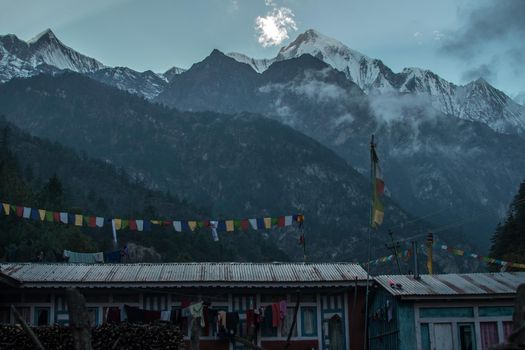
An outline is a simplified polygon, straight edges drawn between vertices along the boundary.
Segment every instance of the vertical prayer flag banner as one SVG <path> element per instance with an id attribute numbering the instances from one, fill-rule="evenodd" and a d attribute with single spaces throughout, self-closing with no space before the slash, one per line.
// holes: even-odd
<path id="1" fill-rule="evenodd" d="M 380 199 L 383 195 L 385 186 L 384 183 L 381 169 L 379 165 L 379 160 L 375 149 L 375 145 L 372 141 L 371 146 L 371 153 L 372 167 L 373 175 L 372 173 L 373 183 L 373 201 L 372 208 L 371 227 L 376 228 L 383 223 L 384 216 L 384 208 L 382 203 Z"/>

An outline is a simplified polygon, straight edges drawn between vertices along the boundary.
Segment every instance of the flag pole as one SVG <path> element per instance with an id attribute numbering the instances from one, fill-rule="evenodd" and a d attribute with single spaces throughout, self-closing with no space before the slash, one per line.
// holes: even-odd
<path id="1" fill-rule="evenodd" d="M 368 346 L 368 310 L 369 290 L 370 270 L 371 248 L 371 228 L 373 220 L 373 207 L 374 185 L 375 176 L 374 172 L 375 166 L 374 168 L 373 150 L 375 146 L 374 141 L 374 136 L 372 133 L 370 144 L 370 180 L 372 191 L 372 195 L 370 203 L 370 219 L 367 226 L 368 238 L 368 254 L 366 271 L 367 271 L 366 287 L 365 306 L 365 317 L 364 324 L 365 328 L 364 333 L 364 350 L 366 350 Z"/>

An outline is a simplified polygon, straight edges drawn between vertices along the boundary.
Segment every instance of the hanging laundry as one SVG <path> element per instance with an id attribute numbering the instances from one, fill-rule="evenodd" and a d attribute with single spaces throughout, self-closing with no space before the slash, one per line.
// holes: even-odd
<path id="1" fill-rule="evenodd" d="M 275 303 L 271 305 L 272 309 L 272 326 L 274 327 L 278 327 L 280 324 L 281 319 L 280 318 L 280 307 L 279 303 Z"/>
<path id="2" fill-rule="evenodd" d="M 200 303 L 196 303 L 189 306 L 189 310 L 193 318 L 200 318 L 200 324 L 203 329 L 205 326 L 205 321 L 203 315 L 203 306 L 204 308 L 203 302 L 198 302 Z"/>
<path id="3" fill-rule="evenodd" d="M 121 312 L 119 307 L 109 307 L 106 309 L 105 322 L 110 323 L 119 323 L 121 320 Z"/>
<path id="4" fill-rule="evenodd" d="M 68 250 L 64 250 L 63 256 L 67 258 L 69 263 L 103 263 L 104 261 L 104 254 L 103 252 L 93 253 L 83 253 L 73 252 Z"/>
<path id="5" fill-rule="evenodd" d="M 121 261 L 121 250 L 115 250 L 117 251 L 104 252 L 104 261 L 107 263 L 120 263 Z"/>
<path id="6" fill-rule="evenodd" d="M 218 311 L 217 314 L 217 326 L 221 326 L 226 327 L 226 311 Z"/>
<path id="7" fill-rule="evenodd" d="M 151 323 L 155 321 L 160 320 L 161 314 L 161 312 L 160 311 L 148 310 L 143 310 L 144 316 L 144 322 L 147 323 Z"/>
<path id="8" fill-rule="evenodd" d="M 161 313 L 160 320 L 165 321 L 170 321 L 171 317 L 171 311 L 161 311 Z"/>
<path id="9" fill-rule="evenodd" d="M 281 300 L 279 303 L 279 314 L 281 322 L 283 321 L 286 316 L 287 312 L 287 304 L 286 300 Z"/>

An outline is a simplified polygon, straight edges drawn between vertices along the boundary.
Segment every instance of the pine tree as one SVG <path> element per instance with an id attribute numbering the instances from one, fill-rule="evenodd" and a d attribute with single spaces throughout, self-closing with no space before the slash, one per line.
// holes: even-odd
<path id="1" fill-rule="evenodd" d="M 525 180 L 520 185 L 519 191 L 511 203 L 508 215 L 504 223 L 498 225 L 492 238 L 491 257 L 502 260 L 521 263 L 525 263 Z M 498 270 L 500 266 L 490 266 L 490 270 Z"/>

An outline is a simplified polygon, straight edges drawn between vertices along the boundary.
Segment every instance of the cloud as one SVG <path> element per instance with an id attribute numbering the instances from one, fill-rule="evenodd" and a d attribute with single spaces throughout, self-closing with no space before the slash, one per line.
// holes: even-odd
<path id="1" fill-rule="evenodd" d="M 520 104 L 524 106 L 525 106 L 525 91 L 521 91 L 513 96 L 514 101 L 515 101 Z"/>
<path id="2" fill-rule="evenodd" d="M 478 66 L 470 69 L 462 73 L 461 79 L 465 82 L 469 82 L 477 79 L 482 78 L 488 81 L 494 81 L 496 78 L 496 73 L 491 65 L 487 64 L 482 64 Z"/>
<path id="3" fill-rule="evenodd" d="M 441 31 L 437 30 L 434 30 L 433 33 L 433 37 L 435 41 L 440 41 L 444 36 L 444 35 Z"/>
<path id="4" fill-rule="evenodd" d="M 413 34 L 413 37 L 416 41 L 418 45 L 422 45 L 423 43 L 422 38 L 423 40 L 423 34 L 420 32 L 418 31 Z"/>
<path id="5" fill-rule="evenodd" d="M 239 4 L 238 0 L 230 0 L 229 3 L 229 5 L 227 11 L 230 13 L 235 13 L 239 11 Z"/>
<path id="6" fill-rule="evenodd" d="M 288 32 L 292 30 L 297 30 L 298 28 L 294 19 L 294 15 L 291 9 L 284 7 L 277 8 L 275 7 L 267 13 L 265 17 L 259 16 L 256 19 L 256 23 L 255 28 L 259 35 L 258 42 L 264 47 L 279 45 L 285 40 L 289 38 Z M 272 1 L 266 1 L 267 5 L 270 3 L 274 6 Z"/>
<path id="7" fill-rule="evenodd" d="M 461 11 L 460 16 L 465 19 L 462 26 L 455 32 L 449 33 L 441 42 L 440 52 L 445 54 L 454 56 L 465 61 L 477 65 L 463 73 L 466 78 L 474 73 L 480 72 L 495 79 L 499 71 L 512 67 L 514 76 L 524 75 L 523 62 L 525 55 L 525 22 L 524 18 L 525 10 L 525 0 L 499 0 L 489 2 L 482 6 Z"/>

